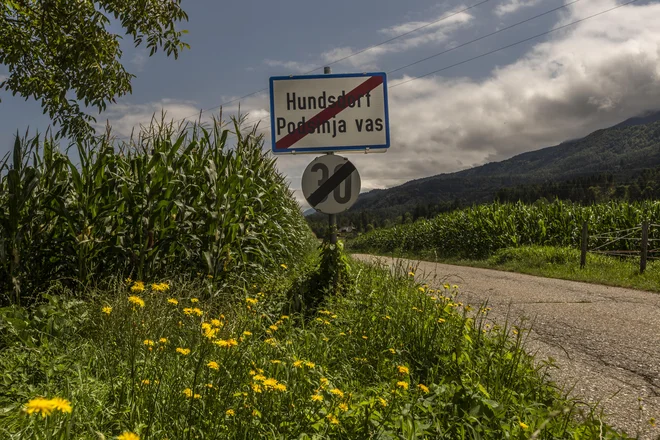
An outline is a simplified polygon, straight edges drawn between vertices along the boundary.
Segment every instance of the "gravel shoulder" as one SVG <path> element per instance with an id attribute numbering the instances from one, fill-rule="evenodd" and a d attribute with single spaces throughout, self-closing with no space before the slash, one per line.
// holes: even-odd
<path id="1" fill-rule="evenodd" d="M 456 284 L 460 287 L 462 302 L 478 305 L 486 301 L 491 308 L 491 319 L 501 323 L 509 315 L 510 320 L 526 323 L 532 330 L 526 344 L 528 352 L 535 354 L 538 362 L 553 357 L 557 367 L 550 370 L 551 378 L 577 399 L 593 403 L 599 402 L 609 424 L 641 439 L 660 439 L 660 294 L 636 290 L 539 277 L 500 271 L 401 259 L 354 254 L 355 259 L 391 267 L 402 264 L 406 267 L 414 267 L 417 280 L 439 288 L 443 283 Z M 655 428 L 648 422 L 652 417 L 656 420 Z"/>

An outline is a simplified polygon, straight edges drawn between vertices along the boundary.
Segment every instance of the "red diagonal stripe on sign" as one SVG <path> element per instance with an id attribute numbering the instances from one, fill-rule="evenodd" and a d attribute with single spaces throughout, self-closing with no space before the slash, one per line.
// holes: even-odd
<path id="1" fill-rule="evenodd" d="M 362 83 L 345 95 L 345 103 L 347 103 L 349 97 L 353 97 L 355 101 L 368 93 L 383 83 L 383 76 L 372 76 L 366 81 Z M 349 108 L 347 104 L 344 108 L 337 107 L 324 109 L 306 122 L 306 126 L 315 123 L 317 127 L 321 124 L 329 120 L 344 110 Z M 310 130 L 305 130 L 303 134 L 297 130 L 288 134 L 276 142 L 276 150 L 280 150 L 287 149 L 306 136 Z"/>

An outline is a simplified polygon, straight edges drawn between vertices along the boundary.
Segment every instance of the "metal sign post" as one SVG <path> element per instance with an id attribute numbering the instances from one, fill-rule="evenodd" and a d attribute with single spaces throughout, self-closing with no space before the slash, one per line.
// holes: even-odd
<path id="1" fill-rule="evenodd" d="M 337 244 L 337 223 L 336 214 L 329 214 L 329 234 L 330 244 Z M 331 71 L 331 67 L 325 65 L 324 70 L 324 74 L 328 75 L 332 73 Z M 325 154 L 331 155 L 335 153 L 330 152 Z"/>

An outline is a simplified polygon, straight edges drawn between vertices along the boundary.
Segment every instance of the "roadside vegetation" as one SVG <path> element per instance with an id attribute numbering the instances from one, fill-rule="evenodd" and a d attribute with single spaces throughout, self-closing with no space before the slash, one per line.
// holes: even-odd
<path id="1" fill-rule="evenodd" d="M 3 306 L 0 313 L 0 439 L 194 439 L 256 438 L 309 439 L 332 438 L 558 439 L 625 438 L 604 424 L 597 410 L 562 395 L 546 376 L 548 364 L 536 361 L 524 351 L 525 329 L 487 324 L 488 307 L 463 303 L 457 286 L 446 286 L 436 291 L 415 283 L 411 268 L 401 267 L 394 273 L 353 262 L 345 255 L 341 244 L 317 246 L 273 160 L 263 154 L 261 137 L 241 133 L 239 121 L 229 128 L 217 122 L 211 127 L 151 127 L 130 145 L 115 148 L 108 137 L 75 147 L 81 164 L 60 152 L 53 141 L 17 139 L 13 155 L 2 168 L 0 214 Z M 230 128 L 236 133 L 236 145 L 229 146 Z"/>

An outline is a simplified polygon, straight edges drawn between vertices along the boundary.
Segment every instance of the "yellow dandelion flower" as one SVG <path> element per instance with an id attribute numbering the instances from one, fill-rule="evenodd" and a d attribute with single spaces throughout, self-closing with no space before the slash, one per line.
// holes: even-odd
<path id="1" fill-rule="evenodd" d="M 296 368 L 301 368 L 303 364 L 303 361 L 301 360 L 295 360 L 292 365 Z"/>
<path id="2" fill-rule="evenodd" d="M 185 356 L 189 355 L 191 351 L 190 349 L 186 348 L 177 347 L 175 351 Z"/>
<path id="3" fill-rule="evenodd" d="M 207 367 L 208 367 L 215 370 L 219 370 L 219 364 L 215 361 L 211 361 L 207 363 Z"/>
<path id="4" fill-rule="evenodd" d="M 187 398 L 191 398 L 193 395 L 193 393 L 191 389 L 189 388 L 187 388 L 182 391 L 182 392 Z"/>
<path id="5" fill-rule="evenodd" d="M 418 384 L 417 387 L 424 393 L 429 393 L 429 388 L 423 384 Z"/>
<path id="6" fill-rule="evenodd" d="M 183 310 L 184 314 L 189 315 L 191 315 L 193 313 L 193 309 L 191 308 L 184 308 Z"/>
<path id="7" fill-rule="evenodd" d="M 284 268 L 282 269 L 286 269 L 289 267 L 285 264 L 280 264 L 280 267 Z"/>
<path id="8" fill-rule="evenodd" d="M 341 398 L 345 397 L 344 396 L 344 393 L 340 390 L 336 388 L 334 388 L 329 390 L 330 393 Z"/>
<path id="9" fill-rule="evenodd" d="M 168 298 L 167 301 L 169 304 L 178 305 L 178 300 L 173 298 Z"/>
<path id="10" fill-rule="evenodd" d="M 136 292 L 141 292 L 145 290 L 145 287 L 143 282 L 141 281 L 137 281 L 131 287 L 131 291 Z"/>
<path id="11" fill-rule="evenodd" d="M 194 308 L 192 312 L 198 316 L 202 316 L 203 315 L 203 311 L 202 310 L 198 308 Z"/>
<path id="12" fill-rule="evenodd" d="M 253 380 L 262 381 L 268 380 L 267 379 L 267 378 L 261 374 L 257 374 L 253 376 Z"/>
<path id="13" fill-rule="evenodd" d="M 323 396 L 318 394 L 313 394 L 311 398 L 312 401 L 316 401 L 318 402 L 323 401 Z"/>
<path id="14" fill-rule="evenodd" d="M 314 368 L 316 364 L 312 362 L 308 361 L 306 361 L 305 364 L 308 368 Z"/>
<path id="15" fill-rule="evenodd" d="M 130 277 L 126 279 L 125 280 L 126 284 L 129 284 L 130 285 L 133 281 Z"/>
<path id="16" fill-rule="evenodd" d="M 258 303 L 258 300 L 255 298 L 248 298 L 250 297 L 246 298 L 246 302 L 251 305 L 253 305 Z"/>
<path id="17" fill-rule="evenodd" d="M 398 381 L 396 384 L 396 386 L 405 390 L 407 390 L 409 386 L 410 385 L 406 382 L 402 381 Z"/>
<path id="18" fill-rule="evenodd" d="M 277 383 L 274 387 L 274 389 L 281 392 L 285 392 L 287 389 L 286 385 L 285 385 L 281 383 Z"/>
<path id="19" fill-rule="evenodd" d="M 261 385 L 253 383 L 250 385 L 253 392 L 257 393 L 261 393 L 262 392 L 262 388 Z"/>
<path id="20" fill-rule="evenodd" d="M 332 414 L 329 414 L 326 416 L 330 423 L 333 424 L 339 424 L 339 419 L 338 421 L 337 417 Z"/>
<path id="21" fill-rule="evenodd" d="M 104 313 L 108 315 L 112 312 L 112 307 L 108 306 L 106 306 L 101 309 L 102 313 Z"/>
<path id="22" fill-rule="evenodd" d="M 269 328 L 270 330 L 274 331 L 278 330 L 278 326 L 274 325 L 270 325 Z"/>
<path id="23" fill-rule="evenodd" d="M 362 339 L 368 340 L 367 339 L 369 338 L 365 335 L 362 335 Z"/>
<path id="24" fill-rule="evenodd" d="M 291 318 L 287 315 L 282 315 L 280 319 L 283 320 L 289 319 Z"/>
<path id="25" fill-rule="evenodd" d="M 425 288 L 424 287 L 420 287 L 417 289 L 421 292 L 425 292 Z"/>
<path id="26" fill-rule="evenodd" d="M 247 336 L 251 336 L 252 334 L 252 333 L 248 331 L 244 331 L 243 334 L 243 335 Z"/>
<path id="27" fill-rule="evenodd" d="M 269 338 L 263 341 L 268 344 L 273 346 L 277 345 L 277 340 L 273 338 Z"/>
<path id="28" fill-rule="evenodd" d="M 388 351 L 392 354 L 396 354 L 396 350 L 393 348 L 389 348 Z"/>
<path id="29" fill-rule="evenodd" d="M 379 402 L 383 407 L 387 407 L 388 404 L 386 400 L 381 397 L 379 397 Z"/>
<path id="30" fill-rule="evenodd" d="M 199 301 L 199 299 L 197 298 L 191 298 L 190 301 L 192 303 L 198 303 Z"/>
<path id="31" fill-rule="evenodd" d="M 519 425 L 523 430 L 527 430 L 528 429 L 528 425 L 524 423 L 519 421 Z"/>
<path id="32" fill-rule="evenodd" d="M 164 344 L 166 344 L 168 341 L 168 339 L 163 337 L 164 338 L 160 338 L 159 341 L 159 343 Z"/>
<path id="33" fill-rule="evenodd" d="M 410 271 L 408 273 L 409 276 L 414 276 L 415 275 L 414 272 Z"/>
<path id="34" fill-rule="evenodd" d="M 202 397 L 201 396 L 200 394 L 194 394 L 193 397 L 194 399 L 198 399 Z"/>
<path id="35" fill-rule="evenodd" d="M 397 369 L 400 374 L 409 374 L 409 368 L 405 366 L 397 366 Z"/>
<path id="36" fill-rule="evenodd" d="M 439 323 L 443 323 L 447 321 L 446 320 L 442 318 L 440 318 L 436 321 Z"/>
<path id="37" fill-rule="evenodd" d="M 166 291 L 169 289 L 169 285 L 166 283 L 155 283 L 151 285 L 152 290 L 163 292 L 161 291 Z"/>
<path id="38" fill-rule="evenodd" d="M 235 411 L 233 409 L 229 409 L 226 411 L 226 415 L 229 416 L 235 416 Z"/>
<path id="39" fill-rule="evenodd" d="M 142 308 L 143 307 L 145 306 L 145 302 L 140 297 L 136 296 L 132 295 L 134 296 L 129 296 L 128 299 L 129 302 Z"/>
<path id="40" fill-rule="evenodd" d="M 211 322 L 212 325 L 216 327 L 220 327 L 223 326 L 222 322 L 218 319 L 212 319 Z"/>
<path id="41" fill-rule="evenodd" d="M 320 379 L 320 383 L 322 388 L 326 387 L 329 383 L 329 380 L 327 378 L 323 377 L 321 378 Z"/>
<path id="42" fill-rule="evenodd" d="M 126 431 L 117 437 L 117 440 L 140 440 L 139 436 L 137 434 L 130 432 Z"/>
<path id="43" fill-rule="evenodd" d="M 153 340 L 152 340 L 147 339 L 143 341 L 143 344 L 147 346 L 154 346 L 155 344 Z"/>
<path id="44" fill-rule="evenodd" d="M 341 409 L 341 410 L 345 412 L 349 409 L 347 404 L 346 403 L 342 403 L 337 406 Z"/>
<path id="45" fill-rule="evenodd" d="M 208 383 L 206 384 L 207 388 L 211 389 L 213 388 L 213 384 L 212 383 Z"/>
<path id="46" fill-rule="evenodd" d="M 141 384 L 144 385 L 150 385 L 151 381 L 149 379 L 145 379 L 141 381 Z"/>
<path id="47" fill-rule="evenodd" d="M 262 381 L 264 386 L 269 387 L 275 387 L 278 383 L 276 379 L 272 378 L 269 378 Z"/>

